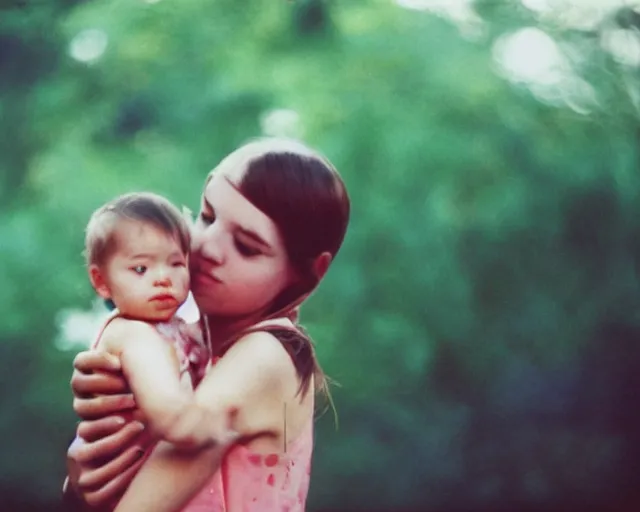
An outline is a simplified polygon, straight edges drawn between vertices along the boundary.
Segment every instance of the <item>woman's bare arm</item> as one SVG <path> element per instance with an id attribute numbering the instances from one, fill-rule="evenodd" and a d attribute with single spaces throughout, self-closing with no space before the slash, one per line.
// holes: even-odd
<path id="1" fill-rule="evenodd" d="M 282 434 L 282 402 L 296 394 L 299 383 L 291 359 L 278 340 L 265 333 L 254 333 L 237 342 L 209 372 L 194 394 L 198 403 L 208 408 L 219 418 L 228 418 L 231 428 L 241 438 L 254 438 L 262 435 L 277 436 Z M 228 442 L 207 449 L 186 453 L 164 443 L 158 445 L 136 476 L 117 507 L 115 512 L 178 512 L 197 492 L 217 470 L 228 447 Z"/>

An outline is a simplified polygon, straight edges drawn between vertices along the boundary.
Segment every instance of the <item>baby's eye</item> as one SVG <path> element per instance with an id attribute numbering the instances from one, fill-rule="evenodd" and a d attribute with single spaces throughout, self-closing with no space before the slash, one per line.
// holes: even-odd
<path id="1" fill-rule="evenodd" d="M 184 267 L 186 266 L 186 262 L 184 261 L 174 261 L 172 264 L 173 267 L 178 268 Z"/>
<path id="2" fill-rule="evenodd" d="M 147 268 L 146 266 L 142 265 L 138 265 L 131 268 L 131 270 L 137 274 L 142 275 L 146 272 Z"/>

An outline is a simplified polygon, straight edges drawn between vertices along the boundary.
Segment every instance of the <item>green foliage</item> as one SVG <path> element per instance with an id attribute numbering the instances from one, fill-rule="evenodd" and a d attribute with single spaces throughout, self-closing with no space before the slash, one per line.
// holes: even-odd
<path id="1" fill-rule="evenodd" d="M 0 9 L 0 241 L 0 344 L 3 404 L 0 421 L 3 446 L 0 486 L 42 502 L 55 500 L 63 477 L 64 452 L 75 426 L 68 383 L 74 351 L 57 350 L 62 310 L 89 310 L 93 299 L 81 258 L 84 225 L 93 209 L 118 192 L 152 189 L 196 211 L 203 177 L 227 153 L 247 139 L 273 130 L 299 136 L 326 153 L 345 177 L 352 200 L 352 224 L 345 244 L 325 282 L 302 313 L 327 373 L 342 385 L 334 391 L 341 427 L 335 431 L 330 414 L 320 420 L 309 509 L 398 510 L 402 508 L 459 506 L 469 510 L 503 501 L 541 506 L 567 499 L 600 499 L 608 488 L 624 495 L 624 465 L 640 453 L 640 416 L 622 418 L 606 404 L 637 408 L 621 389 L 637 384 L 639 234 L 638 67 L 620 65 L 600 44 L 608 29 L 640 27 L 636 10 L 621 8 L 588 29 L 566 28 L 554 18 L 539 17 L 516 2 L 475 2 L 481 17 L 471 27 L 387 2 L 320 1 L 245 2 L 192 0 L 115 2 L 58 0 L 49 2 L 16 2 Z M 565 100 L 536 93 L 536 87 L 510 83 L 495 71 L 494 42 L 526 25 L 546 30 L 573 59 L 573 70 L 598 100 L 592 103 L 567 88 Z M 628 351 L 629 359 L 606 358 L 609 348 Z"/>

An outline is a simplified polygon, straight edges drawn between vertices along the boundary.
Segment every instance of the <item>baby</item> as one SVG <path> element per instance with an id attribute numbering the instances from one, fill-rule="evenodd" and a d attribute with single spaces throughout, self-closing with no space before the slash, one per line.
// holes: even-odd
<path id="1" fill-rule="evenodd" d="M 184 322 L 174 315 L 187 298 L 189 290 L 189 275 L 188 262 L 190 242 L 189 228 L 179 211 L 166 199 L 152 193 L 133 193 L 121 196 L 101 207 L 92 215 L 86 230 L 85 250 L 90 281 L 100 297 L 113 303 L 115 308 L 99 332 L 93 347 L 111 353 L 120 358 L 123 373 L 133 394 L 141 419 L 146 425 L 148 434 L 186 448 L 196 448 L 218 443 L 225 434 L 226 425 L 221 425 L 221 419 L 209 416 L 206 408 L 199 406 L 193 396 L 193 386 L 202 378 L 208 359 L 205 348 L 185 335 Z"/>

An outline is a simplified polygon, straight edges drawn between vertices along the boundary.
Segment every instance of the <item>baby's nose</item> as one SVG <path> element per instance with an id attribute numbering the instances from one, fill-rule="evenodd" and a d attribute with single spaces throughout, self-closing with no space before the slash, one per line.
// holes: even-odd
<path id="1" fill-rule="evenodd" d="M 170 286 L 171 284 L 171 280 L 168 274 L 164 271 L 159 271 L 155 279 L 154 284 L 156 286 Z"/>

